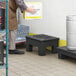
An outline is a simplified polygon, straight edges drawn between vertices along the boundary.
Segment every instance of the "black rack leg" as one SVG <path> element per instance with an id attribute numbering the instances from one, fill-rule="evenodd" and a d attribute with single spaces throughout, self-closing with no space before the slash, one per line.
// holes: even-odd
<path id="1" fill-rule="evenodd" d="M 45 46 L 41 45 L 39 46 L 38 47 L 38 55 L 42 56 L 46 55 L 46 50 Z"/>
<path id="2" fill-rule="evenodd" d="M 56 50 L 57 46 L 52 46 L 52 51 L 50 52 L 54 54 L 55 53 L 57 53 L 57 48 Z"/>
<path id="3" fill-rule="evenodd" d="M 33 46 L 29 44 L 27 44 L 26 47 L 26 51 L 31 52 L 32 52 L 32 48 Z"/>
<path id="4" fill-rule="evenodd" d="M 58 58 L 61 59 L 65 59 L 66 57 L 66 56 L 60 53 L 58 53 Z"/>

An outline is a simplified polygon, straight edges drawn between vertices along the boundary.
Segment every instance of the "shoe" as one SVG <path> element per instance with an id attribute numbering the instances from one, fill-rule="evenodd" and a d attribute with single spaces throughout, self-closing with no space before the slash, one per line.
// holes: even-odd
<path id="1" fill-rule="evenodd" d="M 9 54 L 24 54 L 25 52 L 24 51 L 14 50 L 9 50 Z"/>

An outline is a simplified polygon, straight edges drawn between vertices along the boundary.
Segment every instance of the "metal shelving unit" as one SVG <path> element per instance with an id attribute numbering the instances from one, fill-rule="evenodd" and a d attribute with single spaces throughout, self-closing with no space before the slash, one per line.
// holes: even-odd
<path id="1" fill-rule="evenodd" d="M 6 28 L 5 29 L 6 29 L 6 62 L 3 65 L 0 65 L 0 69 L 6 69 L 6 76 L 8 76 L 8 0 L 0 0 L 0 2 L 2 2 L 2 3 L 0 3 L 0 6 L 2 6 L 2 3 L 4 3 L 4 5 L 3 5 L 5 9 L 5 15 L 6 17 L 5 17 L 5 24 L 6 26 L 5 26 Z M 1 8 L 1 7 L 0 8 Z M 3 7 L 2 7 L 3 8 Z M 2 31 L 3 31 L 3 30 Z"/>

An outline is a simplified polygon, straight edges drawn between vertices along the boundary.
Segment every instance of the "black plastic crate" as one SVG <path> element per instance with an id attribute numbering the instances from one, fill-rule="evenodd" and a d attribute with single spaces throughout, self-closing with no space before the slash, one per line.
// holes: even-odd
<path id="1" fill-rule="evenodd" d="M 3 65 L 4 63 L 4 42 L 2 41 L 0 41 L 0 65 Z"/>
<path id="2" fill-rule="evenodd" d="M 0 30 L 6 29 L 5 28 L 5 9 L 1 8 L 0 9 Z"/>
<path id="3" fill-rule="evenodd" d="M 51 36 L 50 36 L 43 34 L 37 34 L 39 35 L 27 36 L 26 37 L 26 51 L 32 51 L 32 47 L 35 46 L 39 47 L 38 48 L 38 55 L 42 56 L 46 55 L 46 47 L 51 46 L 52 47 L 52 51 L 50 52 L 55 53 L 57 53 L 56 48 L 58 47 L 59 39 L 59 38 Z"/>

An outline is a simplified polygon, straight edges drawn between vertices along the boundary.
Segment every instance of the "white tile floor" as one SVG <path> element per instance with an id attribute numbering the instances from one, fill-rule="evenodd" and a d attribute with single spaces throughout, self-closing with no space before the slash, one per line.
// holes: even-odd
<path id="1" fill-rule="evenodd" d="M 58 58 L 57 54 L 48 54 L 45 56 L 38 56 L 37 52 L 38 51 L 34 49 L 34 52 L 27 52 L 23 55 L 9 55 L 9 76 L 76 76 L 76 60 L 72 59 L 63 59 L 65 60 L 58 59 Z M 4 69 L 0 69 L 0 76 L 5 76 L 5 70 Z M 21 49 L 19 50 L 24 50 L 25 52 L 25 49 Z"/>

